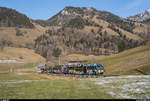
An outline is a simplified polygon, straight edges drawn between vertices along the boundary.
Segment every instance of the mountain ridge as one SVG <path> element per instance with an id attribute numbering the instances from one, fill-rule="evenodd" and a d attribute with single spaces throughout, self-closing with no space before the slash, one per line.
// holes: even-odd
<path id="1" fill-rule="evenodd" d="M 149 41 L 150 35 L 150 28 L 147 24 L 136 22 L 130 21 L 126 19 L 122 19 L 122 18 L 112 13 L 105 11 L 101 11 L 94 9 L 96 8 L 88 7 L 89 8 L 83 7 L 73 7 L 70 6 L 66 7 L 55 15 L 47 20 L 30 20 L 30 21 L 34 26 L 36 28 L 20 28 L 17 26 L 12 26 L 13 28 L 8 27 L 10 26 L 3 26 L 8 28 L 1 28 L 0 33 L 1 31 L 0 36 L 6 37 L 4 38 L 7 40 L 3 40 L 0 37 L 0 44 L 3 44 L 4 41 L 9 45 L 6 46 L 9 46 L 10 41 L 11 42 L 11 46 L 16 47 L 16 46 L 23 47 L 31 48 L 35 50 L 35 52 L 43 56 L 49 60 L 51 59 L 55 59 L 60 55 L 65 55 L 73 53 L 79 53 L 89 55 L 87 54 L 102 55 L 107 55 L 116 54 L 127 49 L 133 48 L 144 44 L 148 41 Z M 13 29 L 10 32 L 9 29 Z M 8 36 L 5 35 L 7 34 Z"/>
<path id="2" fill-rule="evenodd" d="M 13 27 L 28 28 L 34 28 L 34 26 L 31 22 L 31 21 L 26 15 L 19 12 L 13 9 L 4 7 L 0 7 L 0 16 L 1 14 L 0 19 L 0 26 L 3 27 Z"/>
<path id="3" fill-rule="evenodd" d="M 59 50 L 57 57 L 61 54 L 64 55 L 74 53 L 90 54 L 99 55 L 106 55 L 115 54 L 122 51 L 126 49 L 132 48 L 143 44 L 145 43 L 143 38 L 138 35 L 139 33 L 134 29 L 138 27 L 140 27 L 141 29 L 139 22 L 138 24 L 134 22 L 123 19 L 120 17 L 109 12 L 105 11 L 100 11 L 93 8 L 77 7 L 65 7 L 65 8 L 49 19 L 47 21 L 47 25 L 44 26 L 50 26 L 54 27 L 59 26 L 60 28 L 56 30 L 47 30 L 44 35 L 41 36 L 37 38 L 35 44 L 35 48 L 36 52 L 49 59 L 56 56 L 54 50 Z M 145 34 L 141 34 L 144 35 L 145 37 Z"/>

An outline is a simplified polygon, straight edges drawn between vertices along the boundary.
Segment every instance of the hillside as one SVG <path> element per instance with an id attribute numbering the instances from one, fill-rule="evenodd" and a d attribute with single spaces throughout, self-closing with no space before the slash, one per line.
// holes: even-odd
<path id="1" fill-rule="evenodd" d="M 1 24 L 0 29 L 0 49 L 3 49 L 3 47 L 11 46 L 12 47 L 19 47 L 33 49 L 39 54 L 46 58 L 47 60 L 51 60 L 56 59 L 60 55 L 65 56 L 72 53 L 76 54 L 95 55 L 97 56 L 102 55 L 107 55 L 116 54 L 125 50 L 146 44 L 150 39 L 150 26 L 147 24 L 136 22 L 131 21 L 123 19 L 118 16 L 106 11 L 100 11 L 93 8 L 77 7 L 73 7 L 67 6 L 57 14 L 51 18 L 47 20 L 32 20 L 20 13 L 14 10 L 7 8 L 1 7 L 0 13 L 3 15 L 0 20 Z M 11 22 L 10 27 L 8 23 L 8 22 Z M 33 25 L 34 27 L 29 26 Z"/>
<path id="2" fill-rule="evenodd" d="M 44 28 L 36 24 L 34 24 L 35 28 L 31 29 L 27 28 L 23 28 L 11 27 L 0 27 L 0 46 L 4 46 L 5 48 L 5 46 L 20 47 L 30 48 L 33 49 L 34 43 L 34 41 L 36 38 L 44 33 L 46 28 Z"/>
<path id="3" fill-rule="evenodd" d="M 47 20 L 43 21 L 44 20 L 38 20 L 38 24 L 40 24 L 43 26 L 56 27 L 60 27 L 57 29 L 50 29 L 46 30 L 44 35 L 42 35 L 35 40 L 35 48 L 36 52 L 40 54 L 49 60 L 53 58 L 57 57 L 60 55 L 64 56 L 68 54 L 77 53 L 75 54 L 98 55 L 107 55 L 116 54 L 123 51 L 127 49 L 133 48 L 141 45 L 146 44 L 150 37 L 150 27 L 146 24 L 130 21 L 120 18 L 120 17 L 109 12 L 103 11 L 99 11 L 93 8 L 89 8 L 71 7 L 69 6 L 60 11 L 60 12 L 51 18 Z"/>
<path id="4" fill-rule="evenodd" d="M 18 60 L 25 63 L 34 63 L 41 62 L 45 62 L 45 59 L 41 56 L 40 55 L 35 53 L 34 50 L 29 49 L 25 48 L 18 48 L 10 47 L 6 47 L 1 51 L 0 52 L 0 59 L 13 59 Z"/>
<path id="5" fill-rule="evenodd" d="M 91 63 L 95 63 L 95 62 L 103 64 L 105 68 L 105 74 L 108 75 L 133 75 L 150 74 L 150 62 L 149 64 L 150 58 L 150 44 L 149 44 L 145 46 L 142 46 L 135 48 L 127 50 L 118 54 L 113 55 L 109 56 L 98 56 L 88 55 L 88 56 L 81 54 L 74 54 L 68 55 L 62 58 L 62 64 L 65 63 L 67 63 L 67 61 L 74 60 L 88 60 L 90 64 Z"/>
<path id="6" fill-rule="evenodd" d="M 150 74 L 150 63 L 149 65 L 150 57 L 149 59 L 150 51 L 150 44 L 149 44 L 145 46 L 140 46 L 140 47 L 128 50 L 125 51 L 119 54 L 106 57 L 98 59 L 96 61 L 101 63 L 105 66 L 106 72 L 106 74 L 117 74 L 115 75 L 124 74 L 130 75 L 137 74 Z M 94 62 L 92 59 L 91 62 Z"/>
<path id="7" fill-rule="evenodd" d="M 37 24 L 33 23 L 33 21 L 25 15 L 13 9 L 8 8 L 4 7 L 0 7 L 0 16 L 1 14 L 0 19 L 0 48 L 2 48 L 6 46 L 16 47 L 20 47 L 31 48 L 33 49 L 34 43 L 34 39 L 35 39 L 39 36 L 44 33 L 46 28 L 44 28 Z"/>
<path id="8" fill-rule="evenodd" d="M 0 16 L 1 14 L 0 19 L 0 27 L 19 27 L 23 28 L 21 27 L 26 28 L 34 28 L 34 26 L 31 22 L 29 18 L 25 15 L 20 13 L 15 10 L 8 8 L 4 7 L 0 7 Z"/>

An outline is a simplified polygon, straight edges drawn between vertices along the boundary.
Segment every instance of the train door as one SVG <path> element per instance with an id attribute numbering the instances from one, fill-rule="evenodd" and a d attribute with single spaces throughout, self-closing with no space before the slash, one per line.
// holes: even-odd
<path id="1" fill-rule="evenodd" d="M 85 75 L 87 72 L 87 67 L 83 65 L 83 71 Z"/>

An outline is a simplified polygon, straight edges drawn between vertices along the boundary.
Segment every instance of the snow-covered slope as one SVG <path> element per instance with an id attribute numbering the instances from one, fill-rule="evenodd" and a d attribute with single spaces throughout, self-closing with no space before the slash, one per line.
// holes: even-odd
<path id="1" fill-rule="evenodd" d="M 128 17 L 127 19 L 134 21 L 141 22 L 143 22 L 149 19 L 150 19 L 150 9 L 147 10 L 146 9 L 144 13 L 136 14 L 138 15 Z"/>

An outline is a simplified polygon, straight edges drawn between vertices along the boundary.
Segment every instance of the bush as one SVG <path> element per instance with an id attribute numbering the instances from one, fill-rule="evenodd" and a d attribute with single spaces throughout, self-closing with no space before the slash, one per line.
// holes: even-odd
<path id="1" fill-rule="evenodd" d="M 58 48 L 54 48 L 53 51 L 52 55 L 55 57 L 57 57 L 61 55 L 62 50 Z"/>
<path id="2" fill-rule="evenodd" d="M 16 29 L 16 36 L 24 36 L 22 32 L 17 28 Z"/>
<path id="3" fill-rule="evenodd" d="M 100 35 L 102 35 L 102 32 L 103 28 L 104 27 L 100 26 L 97 33 Z"/>
<path id="4" fill-rule="evenodd" d="M 95 33 L 93 28 L 92 30 L 91 28 L 91 32 L 94 33 Z"/>

